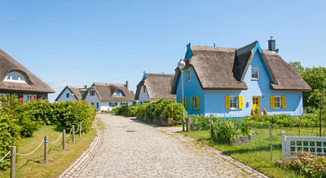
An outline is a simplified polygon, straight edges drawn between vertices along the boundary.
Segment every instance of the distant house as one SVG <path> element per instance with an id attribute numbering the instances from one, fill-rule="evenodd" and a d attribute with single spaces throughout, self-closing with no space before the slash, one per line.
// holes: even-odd
<path id="1" fill-rule="evenodd" d="M 295 116 L 302 115 L 303 111 L 302 92 L 307 91 L 312 91 L 310 87 L 297 72 L 295 68 L 285 62 L 277 52 L 275 48 L 275 40 L 271 39 L 269 42 L 269 50 L 263 50 L 257 41 L 254 42 L 241 48 L 225 48 L 206 46 L 187 45 L 187 51 L 185 57 L 186 66 L 184 70 L 184 79 L 185 107 L 189 114 L 203 114 L 208 116 L 212 114 L 219 117 L 244 117 L 248 115 L 253 111 L 257 114 L 263 114 L 264 108 L 269 115 L 278 114 L 287 114 Z M 177 67 L 174 81 L 173 92 L 177 94 L 177 101 L 181 103 L 181 88 L 180 71 Z"/>
<path id="2" fill-rule="evenodd" d="M 175 94 L 171 94 L 174 75 L 172 74 L 162 74 L 144 73 L 143 78 L 139 83 L 137 86 L 137 89 L 135 99 L 138 100 L 139 104 L 150 102 L 153 100 L 158 99 L 170 99 L 174 101 L 176 97 Z"/>
<path id="3" fill-rule="evenodd" d="M 99 111 L 106 110 L 104 111 L 112 110 L 112 108 L 124 105 L 131 106 L 134 100 L 134 95 L 133 91 L 130 91 L 128 87 L 128 82 L 127 80 L 126 84 L 122 84 L 100 83 L 93 83 L 91 87 L 87 89 L 86 93 L 84 95 L 84 99 L 95 107 L 97 111 Z"/>
<path id="4" fill-rule="evenodd" d="M 0 97 L 5 97 L 8 99 L 10 95 L 16 95 L 20 102 L 25 102 L 37 100 L 48 100 L 48 93 L 54 93 L 54 90 L 47 84 L 40 79 L 35 75 L 14 59 L 6 53 L 0 49 L 0 68 L 1 66 L 0 75 Z"/>
<path id="5" fill-rule="evenodd" d="M 58 102 L 65 101 L 76 101 L 83 100 L 85 94 L 87 89 L 87 85 L 86 84 L 84 88 L 80 88 L 71 86 L 66 86 L 57 97 L 57 98 L 54 100 Z"/>

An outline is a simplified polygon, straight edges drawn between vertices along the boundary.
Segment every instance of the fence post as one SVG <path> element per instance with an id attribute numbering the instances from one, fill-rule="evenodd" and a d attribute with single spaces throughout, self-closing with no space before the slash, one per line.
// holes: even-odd
<path id="1" fill-rule="evenodd" d="M 273 151 L 272 138 L 272 124 L 270 124 L 270 144 L 271 158 L 271 162 L 273 162 Z"/>
<path id="2" fill-rule="evenodd" d="M 62 144 L 63 148 L 62 146 L 63 151 L 65 151 L 65 139 L 66 131 L 67 130 L 63 129 L 63 134 L 62 132 L 63 135 Z"/>
<path id="3" fill-rule="evenodd" d="M 282 158 L 283 160 L 286 156 L 286 136 L 284 131 L 282 131 Z"/>
<path id="4" fill-rule="evenodd" d="M 80 123 L 79 126 L 79 138 L 81 138 L 82 130 L 82 123 Z"/>
<path id="5" fill-rule="evenodd" d="M 47 164 L 47 160 L 48 148 L 48 136 L 46 135 L 44 139 L 44 164 Z"/>
<path id="6" fill-rule="evenodd" d="M 16 159 L 16 146 L 12 146 L 11 149 L 11 165 L 10 178 L 15 178 L 15 165 L 16 161 L 15 163 Z"/>
<path id="7" fill-rule="evenodd" d="M 191 124 L 191 118 L 188 116 L 186 119 L 186 131 L 189 132 L 192 130 L 190 128 Z"/>
<path id="8" fill-rule="evenodd" d="M 75 129 L 73 124 L 72 129 L 72 142 L 74 145 L 75 141 Z"/>

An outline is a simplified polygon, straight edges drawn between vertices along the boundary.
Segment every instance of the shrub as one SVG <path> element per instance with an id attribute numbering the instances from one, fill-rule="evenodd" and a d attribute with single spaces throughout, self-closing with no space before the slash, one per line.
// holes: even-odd
<path id="1" fill-rule="evenodd" d="M 233 138 L 252 134 L 251 133 L 251 129 L 248 123 L 242 120 L 234 119 L 233 118 L 227 119 L 218 118 L 213 120 L 212 119 L 211 133 L 211 137 L 214 141 L 229 144 L 233 144 Z"/>
<path id="2" fill-rule="evenodd" d="M 167 119 L 168 118 L 174 118 L 172 119 L 180 122 L 182 121 L 182 108 L 183 110 L 182 104 L 173 102 L 174 103 L 171 103 L 165 106 L 165 107 L 162 114 L 163 114 L 163 118 Z M 184 110 L 184 117 L 187 117 L 187 112 L 188 111 Z"/>
<path id="3" fill-rule="evenodd" d="M 316 156 L 310 153 L 304 152 L 299 152 L 298 155 L 297 159 L 280 161 L 277 164 L 286 169 L 291 169 L 297 172 L 298 173 L 308 177 L 326 177 L 326 171 L 325 167 L 326 163 L 326 157 L 324 156 Z"/>
<path id="4" fill-rule="evenodd" d="M 137 112 L 137 116 L 144 117 L 147 115 L 147 107 L 151 104 L 149 103 L 143 103 L 143 104 L 139 106 Z"/>
<path id="5" fill-rule="evenodd" d="M 5 114 L 1 114 L 0 117 L 0 158 L 2 158 L 9 150 L 10 152 L 10 147 L 14 145 L 18 145 L 21 136 L 20 135 L 20 126 L 16 123 L 14 118 L 9 115 Z M 10 165 L 10 156 L 9 156 L 1 162 L 0 163 L 0 169 L 4 169 L 9 167 Z"/>
<path id="6" fill-rule="evenodd" d="M 288 115 L 283 114 L 281 115 L 274 115 L 252 116 L 248 116 L 243 119 L 244 120 L 250 124 L 251 126 L 259 128 L 267 128 L 271 123 L 275 128 L 284 127 L 298 127 L 299 125 L 302 127 L 317 127 L 319 123 L 319 119 L 317 115 L 315 114 L 306 114 L 302 117 L 301 118 L 301 122 L 299 117 L 290 116 Z"/>
<path id="7" fill-rule="evenodd" d="M 192 131 L 203 130 L 209 130 L 210 128 L 210 124 L 209 117 L 206 117 L 202 115 L 194 115 L 190 116 L 190 117 L 192 121 L 190 127 Z"/>

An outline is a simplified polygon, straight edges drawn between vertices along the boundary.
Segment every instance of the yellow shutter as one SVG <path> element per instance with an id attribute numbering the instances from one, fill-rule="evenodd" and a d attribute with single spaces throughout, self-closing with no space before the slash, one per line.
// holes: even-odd
<path id="1" fill-rule="evenodd" d="M 230 96 L 225 96 L 225 109 L 228 110 L 230 109 Z"/>
<path id="2" fill-rule="evenodd" d="M 286 96 L 282 96 L 282 109 L 286 109 Z"/>
<path id="3" fill-rule="evenodd" d="M 275 103 L 274 96 L 270 96 L 270 105 L 271 109 L 274 109 L 275 107 Z"/>
<path id="4" fill-rule="evenodd" d="M 195 109 L 199 110 L 200 108 L 199 101 L 199 97 L 197 95 L 196 100 L 196 104 L 197 108 Z"/>
<path id="5" fill-rule="evenodd" d="M 184 98 L 184 106 L 185 104 L 184 108 L 187 109 L 187 98 Z"/>
<path id="6" fill-rule="evenodd" d="M 190 109 L 193 110 L 193 97 L 190 97 Z"/>
<path id="7" fill-rule="evenodd" d="M 239 109 L 243 109 L 243 96 L 239 96 Z"/>
<path id="8" fill-rule="evenodd" d="M 179 103 L 182 103 L 182 98 L 180 98 L 179 101 Z"/>

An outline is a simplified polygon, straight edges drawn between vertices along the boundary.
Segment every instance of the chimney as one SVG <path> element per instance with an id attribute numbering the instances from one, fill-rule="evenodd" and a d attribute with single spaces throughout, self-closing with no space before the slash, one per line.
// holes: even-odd
<path id="1" fill-rule="evenodd" d="M 268 50 L 272 51 L 276 51 L 276 43 L 274 39 L 273 40 L 273 36 L 272 35 L 270 40 L 268 40 Z"/>
<path id="2" fill-rule="evenodd" d="M 87 85 L 84 85 L 85 90 L 87 87 Z"/>
<path id="3" fill-rule="evenodd" d="M 125 85 L 128 89 L 128 82 L 127 80 Z"/>

